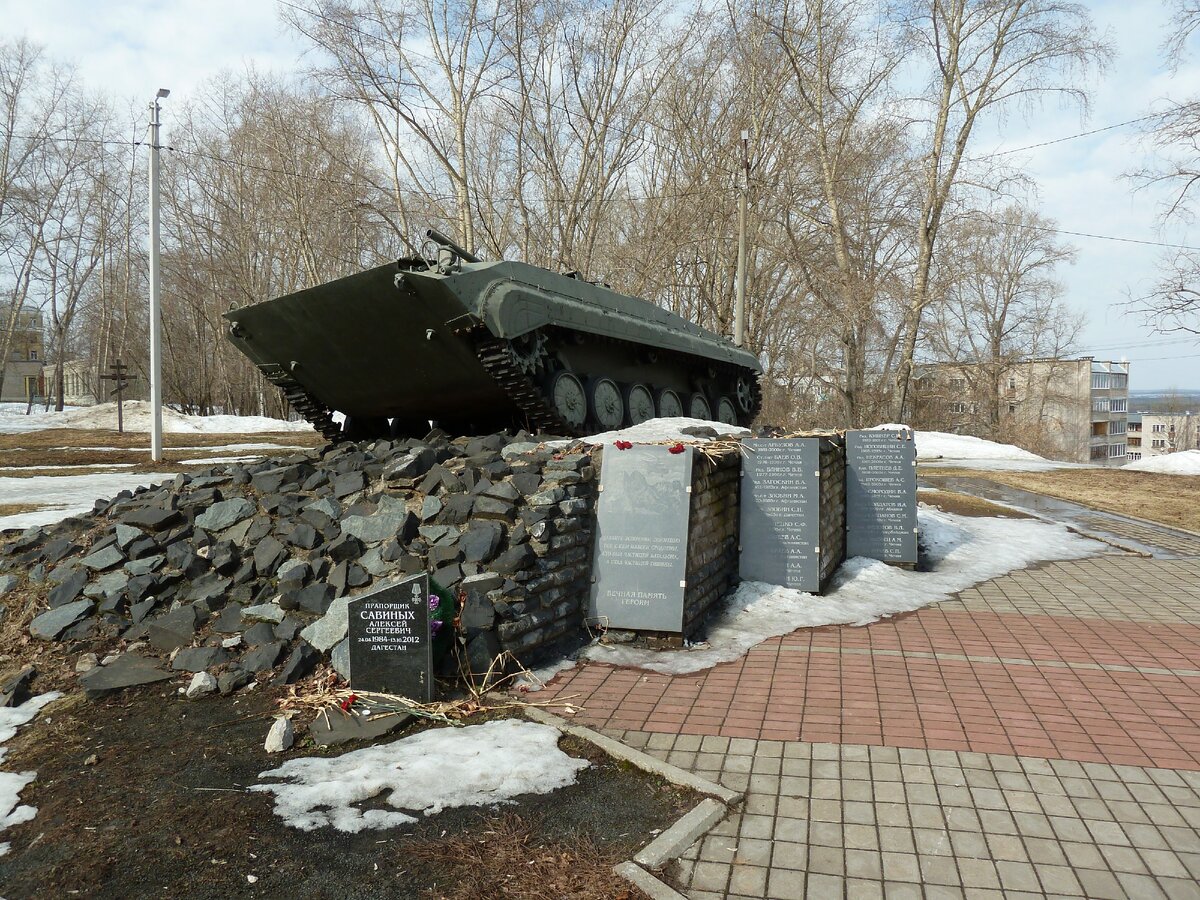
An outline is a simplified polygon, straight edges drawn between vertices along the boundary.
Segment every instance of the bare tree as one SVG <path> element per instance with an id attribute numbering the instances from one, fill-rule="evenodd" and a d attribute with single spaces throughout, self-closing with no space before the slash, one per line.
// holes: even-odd
<path id="1" fill-rule="evenodd" d="M 946 224 L 944 255 L 951 260 L 949 278 L 938 287 L 947 300 L 937 306 L 929 333 L 930 348 L 936 359 L 957 365 L 966 385 L 959 399 L 968 399 L 977 409 L 977 425 L 972 432 L 991 439 L 1001 436 L 1008 377 L 1016 364 L 1034 359 L 1057 357 L 1071 352 L 1084 318 L 1068 310 L 1061 301 L 1065 289 L 1055 276 L 1058 266 L 1074 261 L 1075 250 L 1056 241 L 1049 230 L 1052 223 L 1031 210 L 1011 205 L 995 216 L 966 217 Z"/>
<path id="2" fill-rule="evenodd" d="M 916 250 L 911 285 L 903 320 L 903 337 L 896 371 L 893 414 L 899 421 L 904 413 L 924 316 L 935 297 L 930 289 L 943 218 L 964 181 L 966 154 L 974 129 L 982 117 L 1007 115 L 1022 105 L 1053 97 L 1085 107 L 1087 98 L 1082 79 L 1091 69 L 1105 66 L 1112 50 L 1096 36 L 1087 10 L 1083 5 L 1057 0 L 920 0 L 906 9 L 902 20 L 916 47 L 931 64 L 932 76 L 918 105 L 927 111 L 917 118 L 925 130 L 918 141 L 920 162 L 915 173 L 922 190 L 916 218 Z"/>

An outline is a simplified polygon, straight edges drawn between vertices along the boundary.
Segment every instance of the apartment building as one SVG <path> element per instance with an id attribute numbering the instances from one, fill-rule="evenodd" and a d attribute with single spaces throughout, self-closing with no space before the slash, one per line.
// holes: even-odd
<path id="1" fill-rule="evenodd" d="M 1131 413 L 1128 418 L 1128 461 L 1133 462 L 1182 450 L 1200 449 L 1200 417 L 1190 412 L 1178 413 Z"/>
<path id="2" fill-rule="evenodd" d="M 43 358 L 43 323 L 41 313 L 22 309 L 18 315 L 8 358 L 4 363 L 3 387 L 0 391 L 0 402 L 26 402 L 32 397 L 41 397 L 44 392 L 42 378 Z M 7 323 L 7 310 L 0 310 L 0 323 Z"/>
<path id="3" fill-rule="evenodd" d="M 1128 462 L 1127 449 L 1129 363 L 1080 358 L 1076 359 L 1043 359 L 1009 363 L 999 367 L 956 363 L 924 366 L 918 372 L 914 389 L 914 417 L 957 432 L 1002 440 L 1052 459 L 1105 466 L 1120 466 Z"/>

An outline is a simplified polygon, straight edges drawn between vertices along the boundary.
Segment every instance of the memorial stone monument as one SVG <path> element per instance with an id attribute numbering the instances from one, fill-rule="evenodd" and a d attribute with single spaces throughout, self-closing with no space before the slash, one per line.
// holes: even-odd
<path id="1" fill-rule="evenodd" d="M 348 601 L 350 684 L 353 690 L 400 695 L 424 704 L 433 701 L 432 652 L 429 623 L 429 584 L 427 574 L 418 574 Z"/>
<path id="2" fill-rule="evenodd" d="M 847 432 L 847 556 L 861 556 L 903 566 L 915 566 L 917 559 L 916 449 L 912 430 L 879 429 Z"/>
<path id="3" fill-rule="evenodd" d="M 683 628 L 693 451 L 689 446 L 674 454 L 666 446 L 638 445 L 628 449 L 606 448 L 602 459 L 599 500 L 597 504 L 595 550 L 589 616 L 610 628 L 654 631 L 681 632 Z"/>
<path id="4" fill-rule="evenodd" d="M 743 580 L 764 582 L 812 592 L 821 590 L 820 531 L 820 438 L 807 437 L 787 439 L 761 439 L 744 442 L 743 476 L 741 497 L 740 552 L 739 574 Z"/>

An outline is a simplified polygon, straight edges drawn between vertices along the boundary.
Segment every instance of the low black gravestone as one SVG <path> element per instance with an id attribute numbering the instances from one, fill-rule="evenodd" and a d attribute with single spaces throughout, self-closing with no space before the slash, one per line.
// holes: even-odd
<path id="1" fill-rule="evenodd" d="M 676 632 L 682 632 L 687 565 L 687 552 L 693 456 L 691 448 L 672 455 L 666 446 L 642 445 L 625 450 L 605 448 L 601 469 L 601 483 L 596 518 L 596 550 L 588 616 L 612 628 Z"/>
<path id="2" fill-rule="evenodd" d="M 811 592 L 821 591 L 820 552 L 820 438 L 794 438 L 749 440 L 744 442 L 743 475 L 741 492 L 739 573 L 742 580 L 763 582 Z"/>
<path id="3" fill-rule="evenodd" d="M 900 565 L 914 565 L 917 561 L 916 450 L 912 430 L 879 430 L 848 431 L 846 489 L 847 515 L 847 557 L 860 556 Z"/>
<path id="4" fill-rule="evenodd" d="M 433 700 L 432 653 L 429 626 L 429 587 L 427 574 L 418 574 L 348 601 L 350 684 L 353 690 L 400 695 L 424 704 Z"/>

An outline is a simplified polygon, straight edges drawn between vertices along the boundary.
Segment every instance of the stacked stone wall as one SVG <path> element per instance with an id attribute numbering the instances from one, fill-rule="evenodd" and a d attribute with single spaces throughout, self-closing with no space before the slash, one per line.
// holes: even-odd
<path id="1" fill-rule="evenodd" d="M 820 436 L 819 553 L 820 584 L 822 591 L 845 559 L 846 543 L 846 467 L 845 444 L 843 436 Z"/>
<path id="2" fill-rule="evenodd" d="M 690 507 L 687 572 L 684 602 L 683 633 L 692 637 L 709 613 L 738 583 L 739 496 L 740 488 L 741 454 L 734 448 L 718 454 L 696 452 L 693 467 Z"/>

